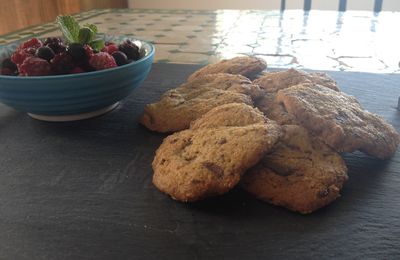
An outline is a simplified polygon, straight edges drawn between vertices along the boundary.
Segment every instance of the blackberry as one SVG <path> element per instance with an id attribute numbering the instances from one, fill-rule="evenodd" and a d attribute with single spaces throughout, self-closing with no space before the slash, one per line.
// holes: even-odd
<path id="1" fill-rule="evenodd" d="M 126 55 L 124 55 L 126 54 L 120 51 L 116 51 L 112 53 L 112 55 L 115 60 L 117 65 L 119 66 L 124 65 L 128 63 L 128 59 Z"/>
<path id="2" fill-rule="evenodd" d="M 16 74 L 17 73 L 8 68 L 1 68 L 0 73 L 0 75 L 15 76 Z"/>
<path id="3" fill-rule="evenodd" d="M 62 39 L 58 37 L 48 37 L 48 39 L 47 37 L 43 43 L 45 45 L 51 44 L 54 43 L 58 43 L 58 44 L 62 43 Z"/>
<path id="4" fill-rule="evenodd" d="M 2 64 L 2 68 L 6 68 L 14 72 L 15 70 L 16 72 L 17 68 L 16 64 L 11 61 L 11 58 L 6 58 L 8 59 L 3 60 Z"/>
<path id="5" fill-rule="evenodd" d="M 84 48 L 82 44 L 78 43 L 71 43 L 67 48 L 67 53 L 71 56 L 74 61 L 82 61 L 86 59 L 87 58 L 86 54 L 86 50 Z"/>
<path id="6" fill-rule="evenodd" d="M 125 41 L 121 43 L 118 47 L 121 52 L 125 53 L 128 59 L 136 60 L 140 59 L 140 55 L 138 46 L 129 40 L 125 40 Z"/>
<path id="7" fill-rule="evenodd" d="M 48 61 L 50 61 L 53 57 L 54 59 L 55 54 L 53 50 L 49 47 L 48 46 L 44 46 L 39 48 L 38 48 L 35 53 L 37 57 L 44 59 Z"/>
<path id="8" fill-rule="evenodd" d="M 59 53 L 64 52 L 66 48 L 61 38 L 55 37 L 47 37 L 44 42 L 44 46 L 47 46 L 52 49 L 55 54 Z"/>

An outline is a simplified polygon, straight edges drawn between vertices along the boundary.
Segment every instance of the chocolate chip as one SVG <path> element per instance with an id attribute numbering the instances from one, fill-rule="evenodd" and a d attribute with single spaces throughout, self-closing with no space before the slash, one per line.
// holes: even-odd
<path id="1" fill-rule="evenodd" d="M 227 142 L 226 138 L 221 138 L 223 139 L 218 140 L 218 144 L 222 144 L 220 145 L 227 143 Z"/>
<path id="2" fill-rule="evenodd" d="M 283 176 L 281 177 L 286 177 L 296 173 L 296 169 L 286 169 L 285 167 L 278 164 L 270 164 L 272 165 L 268 165 L 268 168 L 272 169 L 276 175 Z"/>
<path id="3" fill-rule="evenodd" d="M 214 163 L 210 162 L 203 162 L 202 165 L 207 169 L 213 173 L 219 178 L 222 178 L 224 173 L 224 171 L 221 167 Z"/>
<path id="4" fill-rule="evenodd" d="M 329 190 L 327 189 L 323 190 L 322 190 L 317 193 L 317 196 L 321 198 L 328 196 L 329 192 Z"/>
<path id="5" fill-rule="evenodd" d="M 183 145 L 182 149 L 184 149 L 189 146 L 192 145 L 192 138 L 187 138 L 189 139 L 184 139 L 183 141 Z"/>
<path id="6" fill-rule="evenodd" d="M 169 143 L 173 144 L 177 142 L 179 140 L 176 138 L 169 141 L 171 142 Z"/>
<path id="7" fill-rule="evenodd" d="M 345 112 L 341 111 L 340 110 L 336 116 L 335 115 L 336 120 L 342 123 L 344 123 L 348 121 L 348 116 Z"/>
<path id="8" fill-rule="evenodd" d="M 195 184 L 200 184 L 204 182 L 205 181 L 195 179 L 191 181 L 191 183 L 197 185 Z"/>

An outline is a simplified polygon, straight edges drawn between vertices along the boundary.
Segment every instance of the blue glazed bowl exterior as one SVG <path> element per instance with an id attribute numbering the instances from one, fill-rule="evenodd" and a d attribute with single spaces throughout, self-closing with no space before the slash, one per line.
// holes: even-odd
<path id="1" fill-rule="evenodd" d="M 55 116 L 56 115 L 74 115 L 94 111 L 111 105 L 126 97 L 137 87 L 144 81 L 150 71 L 154 56 L 154 46 L 149 43 L 141 41 L 143 49 L 147 54 L 139 60 L 119 67 L 98 71 L 85 73 L 53 76 L 22 77 L 14 76 L 4 76 L 0 75 L 0 101 L 5 104 L 18 110 L 34 114 Z M 3 48 L 1 51 L 4 58 L 4 52 L 8 52 L 7 57 L 11 51 Z"/>

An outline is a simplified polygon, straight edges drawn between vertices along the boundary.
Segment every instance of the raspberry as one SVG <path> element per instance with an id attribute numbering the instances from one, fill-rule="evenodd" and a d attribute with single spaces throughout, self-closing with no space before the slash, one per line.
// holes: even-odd
<path id="1" fill-rule="evenodd" d="M 71 56 L 64 52 L 65 53 L 60 53 L 55 55 L 54 57 L 50 62 L 52 69 L 53 73 L 58 74 L 66 74 L 70 72 L 75 66 Z"/>
<path id="2" fill-rule="evenodd" d="M 70 74 L 73 74 L 82 73 L 86 71 L 80 67 L 77 67 L 73 68 L 70 72 Z"/>
<path id="3" fill-rule="evenodd" d="M 114 53 L 114 52 L 119 50 L 117 46 L 115 44 L 109 43 L 110 44 L 106 46 L 101 49 L 102 52 L 106 52 L 110 54 Z"/>
<path id="4" fill-rule="evenodd" d="M 18 66 L 22 64 L 26 58 L 33 56 L 34 56 L 34 52 L 29 51 L 33 49 L 31 48 L 28 49 L 18 49 L 12 54 L 11 58 L 12 62 Z"/>
<path id="5" fill-rule="evenodd" d="M 117 65 L 113 57 L 109 54 L 105 52 L 101 52 L 96 54 L 95 54 L 90 58 L 89 63 L 95 70 L 100 70 L 116 67 Z"/>
<path id="6" fill-rule="evenodd" d="M 17 50 L 24 50 L 30 48 L 36 49 L 35 50 L 43 45 L 41 41 L 40 40 L 36 38 L 33 38 L 29 40 L 24 42 L 25 43 L 20 44 Z"/>
<path id="7" fill-rule="evenodd" d="M 36 54 L 36 50 L 38 49 L 30 47 L 29 47 L 23 50 L 25 51 L 25 52 L 31 55 L 35 55 Z"/>
<path id="8" fill-rule="evenodd" d="M 49 63 L 45 60 L 40 58 L 34 57 L 28 57 L 24 61 L 19 68 L 20 74 L 22 76 L 41 76 L 50 75 L 51 73 L 51 67 Z"/>
<path id="9" fill-rule="evenodd" d="M 92 56 L 93 56 L 94 52 L 92 48 L 88 45 L 84 45 L 84 50 L 85 48 L 86 55 L 88 59 Z"/>

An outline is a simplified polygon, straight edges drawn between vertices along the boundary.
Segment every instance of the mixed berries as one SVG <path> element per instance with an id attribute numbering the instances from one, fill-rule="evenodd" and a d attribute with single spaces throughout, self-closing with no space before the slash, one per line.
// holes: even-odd
<path id="1" fill-rule="evenodd" d="M 1 65 L 1 75 L 37 76 L 56 75 L 82 73 L 91 71 L 102 70 L 127 64 L 140 58 L 139 48 L 131 40 L 124 40 L 120 45 L 110 42 L 106 43 L 104 47 L 99 51 L 94 51 L 90 45 L 77 43 L 65 44 L 61 38 L 55 37 L 50 37 L 42 41 L 36 38 L 31 39 L 21 44 L 10 57 L 4 60 Z"/>

